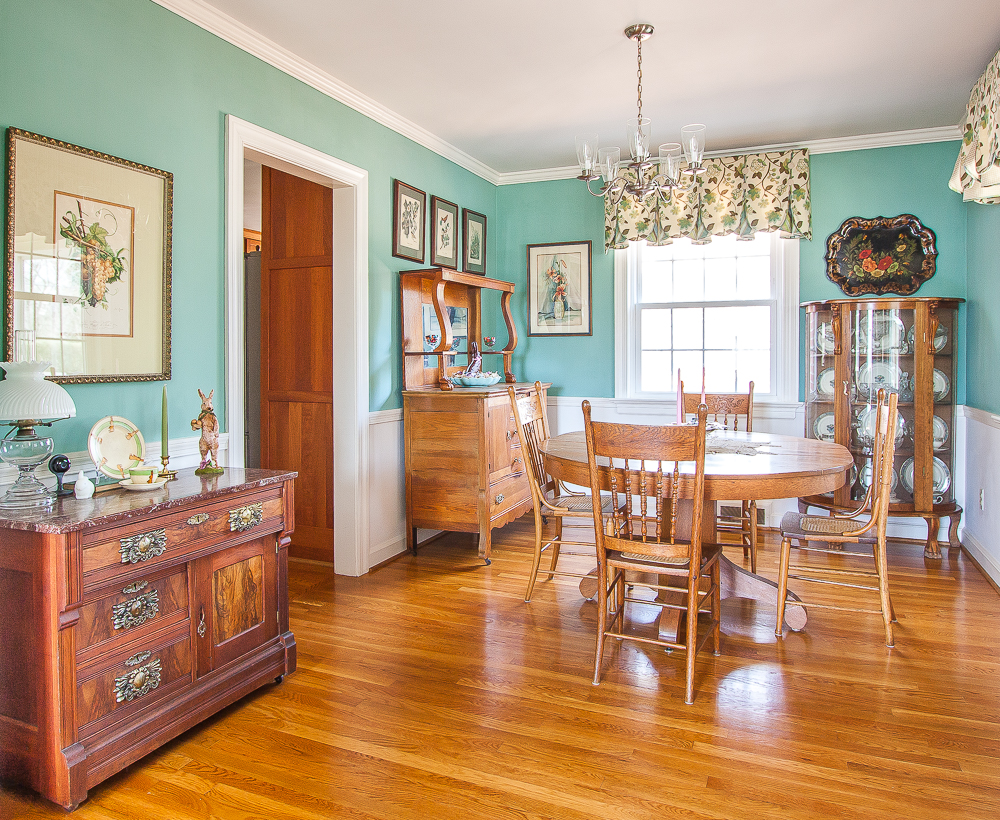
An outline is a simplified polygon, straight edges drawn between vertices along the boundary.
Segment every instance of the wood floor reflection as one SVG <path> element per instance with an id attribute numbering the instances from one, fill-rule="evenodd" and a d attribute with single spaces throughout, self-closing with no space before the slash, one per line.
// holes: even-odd
<path id="1" fill-rule="evenodd" d="M 917 545 L 890 547 L 891 587 L 899 623 L 894 651 L 884 648 L 878 616 L 813 610 L 805 630 L 774 639 L 774 607 L 733 600 L 724 603 L 722 657 L 699 656 L 694 706 L 683 704 L 683 658 L 629 642 L 607 649 L 601 686 L 591 685 L 596 611 L 571 579 L 538 580 L 530 605 L 522 601 L 531 557 L 526 519 L 496 533 L 491 567 L 478 560 L 470 536 L 451 535 L 360 578 L 334 578 L 326 566 L 293 561 L 290 570 L 291 625 L 298 642 L 298 671 L 279 685 L 262 689 L 91 791 L 75 818 L 354 818 L 422 820 L 441 818 L 830 818 L 995 818 L 1000 799 L 1000 653 L 997 638 L 1000 597 L 965 555 L 947 551 L 942 562 L 925 561 Z M 66 817 L 64 811 L 18 789 L 0 793 L 0 818 Z M 770 541 L 759 553 L 759 571 L 773 579 L 777 568 L 777 546 Z"/>

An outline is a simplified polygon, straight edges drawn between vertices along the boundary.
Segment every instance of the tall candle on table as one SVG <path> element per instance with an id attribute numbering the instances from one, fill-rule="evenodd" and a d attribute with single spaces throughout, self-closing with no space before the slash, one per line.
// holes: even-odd
<path id="1" fill-rule="evenodd" d="M 678 368 L 677 375 L 677 381 L 676 424 L 683 424 L 683 387 L 681 379 L 681 372 Z"/>
<path id="2" fill-rule="evenodd" d="M 701 391 L 700 403 L 705 405 L 706 399 L 705 383 L 706 377 L 706 370 L 703 366 L 702 388 Z"/>
<path id="3" fill-rule="evenodd" d="M 162 394 L 161 433 L 161 458 L 169 458 L 168 447 L 168 424 L 167 401 L 167 388 L 164 384 Z"/>

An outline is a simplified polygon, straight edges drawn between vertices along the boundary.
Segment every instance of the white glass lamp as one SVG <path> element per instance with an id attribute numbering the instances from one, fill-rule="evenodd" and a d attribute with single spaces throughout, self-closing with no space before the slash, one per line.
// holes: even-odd
<path id="1" fill-rule="evenodd" d="M 15 437 L 0 439 L 0 460 L 18 467 L 19 477 L 0 501 L 0 508 L 27 508 L 50 505 L 55 497 L 34 475 L 35 468 L 46 460 L 53 451 L 52 438 L 37 436 L 35 426 L 50 425 L 53 420 L 76 417 L 75 405 L 65 388 L 43 378 L 51 365 L 47 362 L 0 362 L 0 366 L 7 376 L 0 384 L 0 424 L 18 428 Z"/>

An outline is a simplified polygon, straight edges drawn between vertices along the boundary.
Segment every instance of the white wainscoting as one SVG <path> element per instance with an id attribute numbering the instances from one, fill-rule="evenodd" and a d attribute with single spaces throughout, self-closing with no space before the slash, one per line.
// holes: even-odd
<path id="1" fill-rule="evenodd" d="M 368 442 L 369 464 L 368 484 L 369 536 L 370 551 L 367 569 L 406 551 L 405 526 L 405 484 L 402 409 L 369 412 Z"/>
<path id="2" fill-rule="evenodd" d="M 182 469 L 199 466 L 200 456 L 198 447 L 199 435 L 169 440 L 170 459 L 169 464 L 170 469 Z M 70 458 L 71 468 L 66 477 L 66 481 L 72 481 L 80 470 L 92 478 L 96 475 L 96 466 L 87 452 L 65 453 Z M 4 486 L 13 483 L 17 473 L 16 469 L 3 463 L 0 467 L 0 490 L 4 490 Z M 146 454 L 145 459 L 147 463 L 160 463 L 161 444 L 157 442 L 146 442 Z M 228 464 L 228 453 L 229 435 L 223 432 L 219 437 L 218 460 L 223 467 Z M 47 469 L 47 462 L 35 470 L 36 477 L 48 486 L 55 486 L 55 476 Z"/>
<path id="3" fill-rule="evenodd" d="M 956 475 L 965 480 L 960 483 L 961 495 L 955 494 L 965 510 L 960 535 L 964 546 L 996 585 L 1000 586 L 1000 467 L 1000 416 L 967 406 L 960 408 L 957 445 L 964 456 L 963 470 L 956 469 Z M 980 495 L 982 491 L 983 509 L 980 508 Z"/>

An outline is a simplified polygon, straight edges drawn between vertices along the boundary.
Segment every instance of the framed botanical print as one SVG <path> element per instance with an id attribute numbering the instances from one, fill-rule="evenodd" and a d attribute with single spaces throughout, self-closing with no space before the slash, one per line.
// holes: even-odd
<path id="1" fill-rule="evenodd" d="M 7 129 L 7 255 L 5 300 L 6 357 L 14 359 L 13 339 L 34 336 L 35 358 L 52 363 L 57 382 L 76 383 L 165 380 L 170 378 L 172 173 L 15 128 Z"/>
<path id="2" fill-rule="evenodd" d="M 426 195 L 424 191 L 415 188 L 397 179 L 394 183 L 393 240 L 392 256 L 423 263 L 425 256 Z"/>
<path id="3" fill-rule="evenodd" d="M 592 335 L 591 241 L 569 243 L 550 243 L 527 246 L 528 296 L 528 335 L 538 336 Z"/>
<path id="4" fill-rule="evenodd" d="M 463 228 L 462 232 L 463 246 L 463 268 L 464 272 L 486 275 L 486 235 L 487 219 L 485 215 L 463 208 Z"/>
<path id="5" fill-rule="evenodd" d="M 458 219 L 459 213 L 457 205 L 432 195 L 431 202 L 431 265 L 445 267 L 457 270 L 459 265 L 458 248 Z"/>

